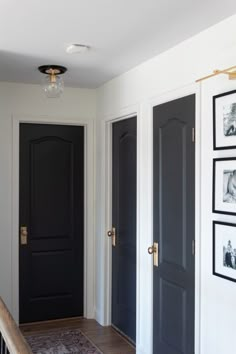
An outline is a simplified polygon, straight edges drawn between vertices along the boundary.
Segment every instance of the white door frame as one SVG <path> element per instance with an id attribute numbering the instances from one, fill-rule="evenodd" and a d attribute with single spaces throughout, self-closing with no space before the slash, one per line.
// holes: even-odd
<path id="1" fill-rule="evenodd" d="M 152 260 L 148 255 L 147 250 L 150 245 L 149 239 L 153 236 L 150 234 L 152 227 L 149 222 L 152 212 L 148 197 L 151 195 L 152 188 L 148 182 L 150 176 L 148 172 L 151 168 L 152 161 L 149 154 L 150 147 L 148 142 L 150 131 L 150 127 L 147 123 L 148 114 L 147 110 L 148 106 L 147 102 L 141 105 L 130 106 L 107 118 L 104 122 L 102 130 L 104 133 L 104 142 L 103 150 L 105 158 L 105 173 L 104 177 L 105 193 L 105 231 L 110 229 L 112 225 L 112 134 L 112 123 L 135 116 L 137 117 L 137 208 L 136 213 L 137 217 L 136 232 L 136 265 L 137 263 L 136 272 L 136 353 L 141 354 L 152 354 L 152 301 L 149 302 L 152 291 Z M 112 261 L 111 257 L 112 253 L 110 240 L 106 236 L 105 249 L 105 263 L 104 267 L 105 271 L 105 304 L 104 308 L 105 312 L 103 325 L 111 325 L 111 279 Z"/>
<path id="2" fill-rule="evenodd" d="M 12 121 L 12 248 L 11 252 L 12 262 L 12 300 L 12 314 L 17 323 L 19 323 L 19 161 L 19 131 L 20 123 L 45 124 L 84 126 L 84 317 L 89 318 L 94 318 L 95 314 L 94 294 L 95 288 L 95 266 L 94 261 L 95 257 L 94 238 L 94 155 L 94 125 L 92 120 L 73 119 L 53 117 L 12 116 Z"/>
<path id="3" fill-rule="evenodd" d="M 200 314 L 201 303 L 200 292 L 200 222 L 200 170 L 201 166 L 200 161 L 200 134 L 201 130 L 200 121 L 200 93 L 199 86 L 195 84 L 191 84 L 185 87 L 162 94 L 158 94 L 140 104 L 128 107 L 104 119 L 102 123 L 103 152 L 105 157 L 104 187 L 105 195 L 105 231 L 110 229 L 112 220 L 111 217 L 112 200 L 111 189 L 112 185 L 111 162 L 112 142 L 111 127 L 112 123 L 120 119 L 124 119 L 137 115 L 137 274 L 136 297 L 136 354 L 153 354 L 153 266 L 152 259 L 147 252 L 147 248 L 153 244 L 153 107 L 160 104 L 192 94 L 195 94 L 196 100 L 195 134 L 196 138 L 195 143 L 195 238 L 196 242 L 195 253 L 195 352 L 200 354 L 200 325 L 201 321 Z M 107 238 L 104 245 L 105 255 L 104 265 L 105 275 L 105 282 L 104 319 L 103 324 L 107 325 L 111 324 L 111 244 Z"/>
<path id="4" fill-rule="evenodd" d="M 148 123 L 150 131 L 153 131 L 153 108 L 158 105 L 193 94 L 195 94 L 195 353 L 200 353 L 201 344 L 200 346 L 201 310 L 201 289 L 200 285 L 201 275 L 200 261 L 201 249 L 201 236 L 200 232 L 201 218 L 200 208 L 201 202 L 201 183 L 200 185 L 201 177 L 201 145 L 200 141 L 201 127 L 200 104 L 201 100 L 200 95 L 200 89 L 198 84 L 191 84 L 182 88 L 174 90 L 159 96 L 155 96 L 150 100 L 148 105 L 149 115 Z M 152 201 L 151 210 L 153 211 L 153 132 L 150 136 L 151 138 L 149 142 L 149 153 L 152 161 L 151 166 L 151 175 L 149 181 L 151 188 L 150 200 Z M 153 228 L 151 231 L 150 246 L 153 242 Z M 151 214 L 150 224 L 153 225 L 153 212 Z M 152 290 L 152 307 L 153 305 L 153 288 Z M 153 266 L 150 270 L 153 275 Z"/>

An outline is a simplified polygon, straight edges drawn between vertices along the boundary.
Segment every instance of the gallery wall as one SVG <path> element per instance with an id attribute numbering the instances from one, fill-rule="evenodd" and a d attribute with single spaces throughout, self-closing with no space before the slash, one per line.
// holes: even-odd
<path id="1" fill-rule="evenodd" d="M 230 338 L 234 338 L 235 333 L 234 326 L 236 289 L 236 283 L 217 276 L 212 276 L 213 260 L 213 239 L 212 220 L 219 221 L 236 223 L 236 216 L 228 215 L 224 214 L 212 213 L 212 204 L 213 192 L 212 188 L 213 178 L 213 158 L 236 157 L 236 149 L 213 151 L 213 137 L 212 118 L 213 114 L 212 103 L 212 96 L 218 94 L 236 89 L 236 82 L 221 78 L 215 78 L 202 85 L 201 99 L 202 115 L 201 144 L 201 198 L 202 202 L 201 219 L 201 262 L 202 306 L 201 310 L 202 340 L 202 353 L 217 354 L 226 353 L 232 349 L 232 342 Z M 215 192 L 218 195 L 222 195 L 223 186 Z M 216 261 L 223 263 L 223 250 L 221 250 L 221 259 Z M 231 239 L 232 243 L 235 249 L 234 239 Z M 223 123 L 222 126 L 217 129 L 223 128 Z"/>
<path id="2" fill-rule="evenodd" d="M 108 146 L 106 140 L 106 125 L 108 121 L 137 112 L 138 120 L 138 213 L 137 288 L 137 354 L 152 354 L 152 266 L 150 258 L 147 253 L 147 248 L 152 242 L 152 190 L 150 186 L 152 180 L 152 120 L 150 107 L 155 103 L 167 101 L 192 92 L 197 92 L 196 143 L 197 160 L 196 169 L 196 199 L 197 203 L 196 220 L 196 324 L 195 333 L 196 337 L 195 354 L 219 354 L 231 352 L 234 335 L 234 328 L 236 289 L 235 283 L 226 280 L 212 275 L 212 219 L 236 222 L 236 216 L 212 215 L 212 157 L 223 156 L 236 156 L 236 149 L 218 153 L 212 151 L 212 96 L 216 94 L 236 88 L 236 81 L 229 81 L 225 75 L 199 84 L 195 83 L 196 79 L 209 74 L 215 69 L 222 69 L 236 65 L 236 14 L 222 22 L 185 41 L 173 48 L 107 83 L 98 89 L 97 106 L 97 217 L 96 231 L 98 259 L 97 257 L 97 298 L 96 309 L 97 319 L 104 324 L 109 323 L 110 318 L 108 305 L 109 297 L 109 280 L 106 276 L 106 270 L 109 266 L 109 240 L 105 237 L 107 229 L 112 226 L 108 224 L 106 205 L 107 197 L 107 169 L 106 159 Z"/>

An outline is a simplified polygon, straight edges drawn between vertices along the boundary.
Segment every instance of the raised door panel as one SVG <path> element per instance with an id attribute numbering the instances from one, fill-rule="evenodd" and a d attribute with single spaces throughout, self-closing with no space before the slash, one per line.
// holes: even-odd
<path id="1" fill-rule="evenodd" d="M 61 237 L 71 237 L 73 224 L 72 216 L 73 204 L 73 188 L 74 184 L 73 171 L 73 146 L 72 142 L 54 137 L 49 137 L 30 142 L 30 161 L 31 167 L 30 174 L 31 196 L 30 207 L 31 211 L 30 215 L 31 239 Z"/>
<path id="2" fill-rule="evenodd" d="M 186 255 L 186 231 L 185 227 L 186 221 L 186 124 L 178 119 L 174 118 L 168 120 L 166 124 L 160 127 L 159 134 L 160 134 L 159 155 L 159 159 L 160 163 L 159 167 L 160 189 L 160 203 L 159 210 L 161 214 L 163 210 L 165 211 L 160 217 L 160 222 L 159 229 L 161 249 L 160 258 L 161 262 L 166 262 L 180 267 L 185 268 L 186 264 L 185 253 Z M 173 223 L 175 227 L 173 232 Z"/>

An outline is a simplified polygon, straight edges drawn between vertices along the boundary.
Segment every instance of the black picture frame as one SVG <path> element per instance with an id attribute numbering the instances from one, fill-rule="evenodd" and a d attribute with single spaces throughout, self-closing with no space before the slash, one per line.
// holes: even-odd
<path id="1" fill-rule="evenodd" d="M 236 224 L 217 221 L 213 221 L 213 275 L 235 282 L 236 282 Z M 229 252 L 229 241 L 232 249 L 232 253 Z M 231 233 L 230 228 L 233 228 Z"/>
<path id="2" fill-rule="evenodd" d="M 231 99 L 232 99 L 231 105 L 235 104 L 236 108 L 236 90 L 230 91 L 213 96 L 213 149 L 215 150 L 236 149 L 236 114 L 235 117 L 235 126 L 234 135 L 233 133 L 229 135 L 225 136 L 226 132 L 224 132 L 225 128 L 224 127 L 224 119 L 223 108 L 228 106 Z M 218 141 L 222 139 L 222 142 Z"/>
<path id="3" fill-rule="evenodd" d="M 233 194 L 234 190 L 234 186 L 230 186 L 231 190 L 229 192 L 229 186 L 231 181 L 235 181 L 236 177 L 236 157 L 231 157 L 227 158 L 217 158 L 213 159 L 213 181 L 212 186 L 213 184 L 212 193 L 212 209 L 213 213 L 225 214 L 232 215 L 236 215 L 236 188 L 235 191 L 235 195 Z"/>

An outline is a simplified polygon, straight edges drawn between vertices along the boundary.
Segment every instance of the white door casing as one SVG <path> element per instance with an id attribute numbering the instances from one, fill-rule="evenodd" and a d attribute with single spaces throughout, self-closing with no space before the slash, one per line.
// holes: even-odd
<path id="1" fill-rule="evenodd" d="M 69 120 L 68 118 L 36 117 L 22 117 L 14 116 L 12 119 L 12 248 L 11 252 L 12 262 L 12 268 L 11 272 L 12 276 L 12 314 L 17 323 L 19 323 L 19 129 L 20 123 L 45 124 L 70 125 L 77 125 L 84 126 L 85 132 L 84 139 L 85 148 L 84 185 L 84 317 L 89 318 L 94 318 L 95 314 L 95 265 L 94 258 L 95 260 L 94 219 L 94 145 L 94 125 L 93 121 L 78 119 Z"/>

